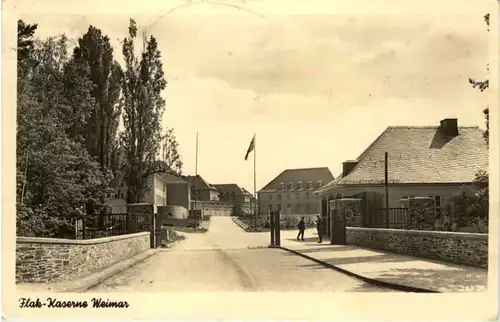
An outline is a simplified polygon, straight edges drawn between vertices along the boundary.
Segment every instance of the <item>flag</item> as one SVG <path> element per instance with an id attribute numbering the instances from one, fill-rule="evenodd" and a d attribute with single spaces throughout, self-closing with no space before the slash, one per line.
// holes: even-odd
<path id="1" fill-rule="evenodd" d="M 245 156 L 245 161 L 247 160 L 250 153 L 254 150 L 255 146 L 255 135 L 254 135 L 251 141 Z"/>

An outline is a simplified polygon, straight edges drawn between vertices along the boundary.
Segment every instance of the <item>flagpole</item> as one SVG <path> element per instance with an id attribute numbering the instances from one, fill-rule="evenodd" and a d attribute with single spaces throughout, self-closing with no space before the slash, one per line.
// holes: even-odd
<path id="1" fill-rule="evenodd" d="M 196 156 L 195 171 L 195 175 L 199 174 L 198 173 L 197 171 L 198 169 L 198 131 L 196 134 Z"/>
<path id="2" fill-rule="evenodd" d="M 257 204 L 256 185 L 256 134 L 254 133 L 254 156 L 254 196 L 255 202 L 254 206 L 255 216 L 255 231 L 257 231 L 257 223 L 258 209 Z"/>

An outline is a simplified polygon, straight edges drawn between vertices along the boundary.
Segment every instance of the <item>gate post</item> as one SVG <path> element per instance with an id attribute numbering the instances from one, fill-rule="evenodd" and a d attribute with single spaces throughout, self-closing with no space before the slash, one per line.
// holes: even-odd
<path id="1" fill-rule="evenodd" d="M 156 214 L 153 212 L 151 215 L 151 229 L 150 246 L 151 248 L 155 248 L 156 242 L 156 233 L 155 235 L 156 230 L 156 226 L 155 220 Z"/>
<path id="2" fill-rule="evenodd" d="M 275 220 L 274 224 L 275 228 L 275 244 L 276 246 L 280 246 L 281 244 L 280 232 L 281 228 L 280 215 L 280 210 L 279 210 L 275 212 Z"/>
<path id="3" fill-rule="evenodd" d="M 270 242 L 271 246 L 275 246 L 275 226 L 274 222 L 275 220 L 274 215 L 274 211 L 270 211 L 269 213 L 270 225 Z"/>

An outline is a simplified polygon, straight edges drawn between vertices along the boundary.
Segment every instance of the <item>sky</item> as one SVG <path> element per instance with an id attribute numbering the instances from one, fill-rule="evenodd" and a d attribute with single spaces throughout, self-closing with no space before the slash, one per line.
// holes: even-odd
<path id="1" fill-rule="evenodd" d="M 174 128 L 178 140 L 186 174 L 194 174 L 196 159 L 196 133 L 199 132 L 198 174 L 212 184 L 235 183 L 254 192 L 254 172 L 253 155 L 245 162 L 244 157 L 252 136 L 256 132 L 256 187 L 257 191 L 285 169 L 316 167 L 329 167 L 335 177 L 340 174 L 343 161 L 354 159 L 387 127 L 393 125 L 437 125 L 442 118 L 457 118 L 460 125 L 485 126 L 482 111 L 487 103 L 487 95 L 469 86 L 468 77 L 485 79 L 488 60 L 488 33 L 483 18 L 489 7 L 485 1 L 415 1 L 333 0 L 329 2 L 311 1 L 305 5 L 303 1 L 290 1 L 288 8 L 267 5 L 261 1 L 240 1 L 211 3 L 165 2 L 156 6 L 122 9 L 114 7 L 114 15 L 104 14 L 106 7 L 91 11 L 71 5 L 71 11 L 62 12 L 69 7 L 60 2 L 59 12 L 40 9 L 21 15 L 26 23 L 39 23 L 38 36 L 43 38 L 63 33 L 74 39 L 83 34 L 91 24 L 99 28 L 111 38 L 117 60 L 122 61 L 120 41 L 126 36 L 129 17 L 135 18 L 139 27 L 157 38 L 168 85 L 163 94 L 167 103 L 162 125 Z"/>

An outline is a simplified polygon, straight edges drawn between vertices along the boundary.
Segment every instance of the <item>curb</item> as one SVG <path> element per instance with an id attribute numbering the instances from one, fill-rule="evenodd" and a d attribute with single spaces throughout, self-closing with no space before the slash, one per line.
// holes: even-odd
<path id="1" fill-rule="evenodd" d="M 105 280 L 113 276 L 138 263 L 143 261 L 157 253 L 157 249 L 151 249 L 125 260 L 117 263 L 105 269 L 95 273 L 94 273 L 77 281 L 70 283 L 74 285 L 62 286 L 55 286 L 52 291 L 54 292 L 69 293 L 79 293 L 84 292 L 91 288 L 96 286 Z"/>
<path id="2" fill-rule="evenodd" d="M 415 287 L 398 284 L 390 283 L 375 279 L 365 277 L 339 267 L 317 259 L 315 258 L 299 252 L 282 246 L 269 246 L 269 248 L 278 248 L 292 253 L 317 263 L 324 266 L 335 270 L 347 275 L 361 280 L 369 284 L 373 285 L 405 292 L 422 293 L 440 293 L 439 291 L 431 290 Z"/>

